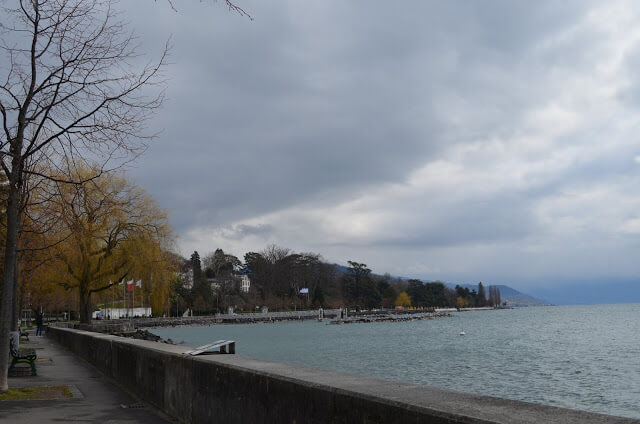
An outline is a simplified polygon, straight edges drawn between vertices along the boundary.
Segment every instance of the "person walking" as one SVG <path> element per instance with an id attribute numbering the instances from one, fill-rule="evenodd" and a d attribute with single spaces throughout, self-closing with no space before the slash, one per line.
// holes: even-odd
<path id="1" fill-rule="evenodd" d="M 42 336 L 43 324 L 43 316 L 42 312 L 37 312 L 36 315 L 36 326 L 37 324 L 36 336 Z"/>

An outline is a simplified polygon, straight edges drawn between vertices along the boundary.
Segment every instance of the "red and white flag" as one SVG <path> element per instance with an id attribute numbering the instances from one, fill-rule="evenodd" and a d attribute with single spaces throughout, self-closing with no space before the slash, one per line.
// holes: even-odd
<path id="1" fill-rule="evenodd" d="M 127 285 L 127 291 L 133 291 L 133 280 L 131 280 L 126 283 Z"/>

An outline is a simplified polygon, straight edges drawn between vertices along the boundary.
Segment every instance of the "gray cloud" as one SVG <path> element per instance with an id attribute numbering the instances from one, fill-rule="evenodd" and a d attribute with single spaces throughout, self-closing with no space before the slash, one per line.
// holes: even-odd
<path id="1" fill-rule="evenodd" d="M 516 272 L 508 263 L 518 263 L 523 274 L 559 274 L 561 263 L 536 252 L 535 271 L 525 266 L 530 250 L 547 250 L 557 257 L 569 256 L 576 243 L 590 246 L 584 257 L 595 257 L 621 236 L 613 229 L 634 227 L 633 182 L 639 178 L 633 113 L 625 108 L 637 104 L 637 84 L 632 77 L 638 55 L 638 44 L 627 37 L 637 14 L 633 3 L 566 2 L 458 1 L 412 2 L 401 7 L 382 0 L 360 4 L 337 1 L 264 3 L 249 1 L 242 4 L 256 18 L 253 22 L 226 12 L 220 4 L 183 4 L 177 14 L 167 7 L 130 2 L 124 5 L 146 48 L 154 49 L 173 32 L 173 64 L 169 69 L 168 103 L 152 124 L 166 130 L 131 172 L 170 211 L 185 250 L 235 249 L 237 255 L 275 241 L 303 251 L 316 249 L 326 257 L 344 261 L 351 252 L 382 271 L 462 277 L 491 270 L 491 277 L 513 278 Z M 602 243 L 598 248 L 580 228 L 597 228 Z M 595 199 L 614 202 L 619 210 L 614 213 L 601 210 Z M 595 260 L 589 272 L 606 272 L 606 263 Z M 465 255 L 467 265 L 456 268 L 455 254 Z M 579 273 L 580 261 L 566 261 Z M 420 265 L 420 254 L 434 259 Z M 632 242 L 628 234 L 620 250 Z"/>

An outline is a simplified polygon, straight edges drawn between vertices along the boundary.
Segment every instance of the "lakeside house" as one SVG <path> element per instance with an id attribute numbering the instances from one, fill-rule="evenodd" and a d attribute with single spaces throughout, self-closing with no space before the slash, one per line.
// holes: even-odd
<path id="1" fill-rule="evenodd" d="M 250 289 L 251 284 L 250 277 L 245 274 L 233 276 L 231 280 L 227 278 L 221 281 L 216 278 L 207 278 L 207 282 L 210 286 L 213 291 L 216 292 L 221 288 L 221 283 L 229 282 L 230 281 L 234 281 L 234 285 L 239 284 L 236 286 L 240 291 L 244 293 L 248 293 Z"/>
<path id="2" fill-rule="evenodd" d="M 250 278 L 247 274 L 243 274 L 241 275 L 240 286 L 240 290 L 245 293 L 249 292 L 251 281 L 250 283 Z"/>
<path id="3" fill-rule="evenodd" d="M 178 272 L 179 280 L 181 282 L 184 288 L 189 289 L 189 290 L 193 288 L 194 280 L 194 275 L 193 270 L 189 268 L 183 272 Z"/>

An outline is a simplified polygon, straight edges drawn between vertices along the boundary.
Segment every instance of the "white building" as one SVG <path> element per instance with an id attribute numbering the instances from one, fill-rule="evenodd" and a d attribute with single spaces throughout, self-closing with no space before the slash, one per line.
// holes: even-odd
<path id="1" fill-rule="evenodd" d="M 194 280 L 194 274 L 192 269 L 187 270 L 189 271 L 179 273 L 179 278 L 184 288 L 191 289 L 193 288 Z"/>
<path id="2" fill-rule="evenodd" d="M 133 317 L 152 317 L 152 312 L 151 307 L 120 308 L 112 308 L 106 307 L 93 312 L 92 317 L 93 319 L 97 319 L 99 315 L 101 319 L 119 319 Z"/>
<path id="3" fill-rule="evenodd" d="M 241 279 L 240 290 L 245 293 L 248 293 L 250 288 L 250 280 L 249 276 L 243 274 L 242 276 L 241 274 Z"/>
<path id="4" fill-rule="evenodd" d="M 219 289 L 220 288 L 220 284 L 216 278 L 207 278 L 207 281 L 210 286 L 212 291 L 217 292 Z"/>

